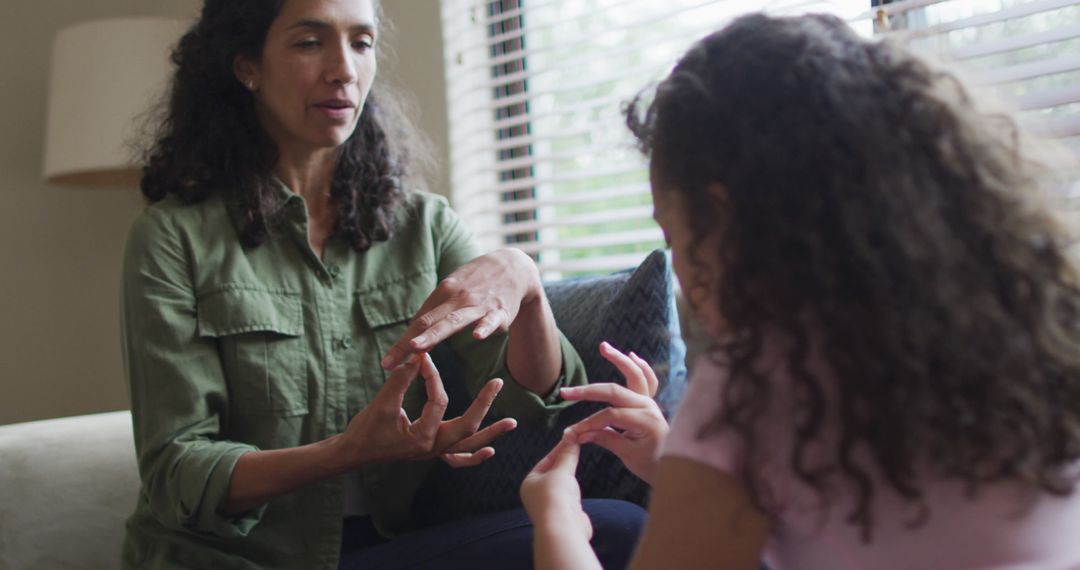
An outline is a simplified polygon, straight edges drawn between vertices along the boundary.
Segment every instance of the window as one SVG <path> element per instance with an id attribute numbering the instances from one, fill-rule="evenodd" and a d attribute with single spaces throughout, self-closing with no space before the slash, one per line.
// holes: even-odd
<path id="1" fill-rule="evenodd" d="M 1059 140 L 1073 154 L 1080 154 L 1080 4 L 1073 0 L 908 0 L 874 8 L 879 31 L 899 35 L 915 48 L 954 62 L 1019 112 L 1020 118 L 1035 131 Z"/>
<path id="2" fill-rule="evenodd" d="M 605 272 L 635 265 L 652 249 L 663 246 L 659 230 L 653 222 L 646 166 L 623 124 L 622 105 L 647 86 L 661 79 L 689 44 L 741 14 L 762 9 L 775 14 L 830 12 L 849 20 L 860 33 L 872 35 L 875 29 L 907 34 L 916 42 L 993 70 L 987 80 L 1013 89 L 1031 112 L 1055 114 L 1055 126 L 1066 139 L 1077 134 L 1076 92 L 1080 71 L 1058 62 L 1023 75 L 1022 67 L 1069 54 L 1076 63 L 1077 7 L 1059 0 L 907 0 L 872 9 L 869 0 L 663 0 L 442 0 L 450 129 L 450 165 L 454 204 L 487 249 L 514 245 L 536 258 L 546 278 Z M 1009 10 L 1030 11 L 1026 16 L 1009 17 Z"/>

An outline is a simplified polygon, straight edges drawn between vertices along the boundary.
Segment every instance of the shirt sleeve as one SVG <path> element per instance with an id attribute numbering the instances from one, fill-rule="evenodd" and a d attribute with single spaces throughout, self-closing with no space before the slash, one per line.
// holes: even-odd
<path id="1" fill-rule="evenodd" d="M 471 394 L 475 395 L 490 378 L 503 378 L 504 386 L 492 407 L 496 415 L 515 418 L 526 421 L 550 417 L 571 403 L 562 400 L 558 393 L 561 387 L 587 384 L 585 368 L 580 356 L 563 334 L 559 332 L 562 360 L 560 375 L 547 395 L 539 395 L 521 386 L 509 371 L 507 361 L 509 334 L 497 332 L 483 341 L 477 341 L 471 335 L 471 328 L 450 338 L 450 345 L 463 363 L 463 374 Z M 439 198 L 434 214 L 433 225 L 438 246 L 438 279 L 444 278 L 456 269 L 480 255 L 480 251 L 470 233 L 444 199 Z"/>
<path id="2" fill-rule="evenodd" d="M 718 414 L 721 407 L 721 394 L 726 372 L 712 362 L 706 353 L 696 359 L 689 385 L 676 413 L 668 434 L 659 451 L 659 457 L 678 457 L 692 460 L 728 474 L 737 473 L 738 448 L 734 435 L 729 432 L 712 433 L 699 437 L 699 433 Z"/>
<path id="3" fill-rule="evenodd" d="M 152 207 L 136 220 L 129 234 L 123 261 L 121 302 L 122 344 L 131 398 L 136 450 L 142 486 L 141 498 L 158 521 L 166 527 L 226 537 L 246 536 L 258 521 L 265 507 L 233 518 L 219 514 L 226 501 L 233 468 L 241 455 L 257 448 L 222 439 L 222 426 L 228 410 L 228 393 L 221 361 L 214 340 L 197 335 L 196 303 L 184 240 L 166 213 Z"/>

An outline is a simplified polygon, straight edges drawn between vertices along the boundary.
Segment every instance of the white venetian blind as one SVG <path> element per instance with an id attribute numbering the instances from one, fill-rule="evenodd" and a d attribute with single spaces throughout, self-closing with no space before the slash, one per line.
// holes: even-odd
<path id="1" fill-rule="evenodd" d="M 1076 4 L 1052 0 L 909 0 L 872 9 L 869 0 L 441 0 L 450 123 L 451 176 L 454 205 L 488 250 L 513 245 L 534 256 L 548 278 L 610 271 L 635 265 L 653 248 L 662 246 L 660 231 L 651 219 L 651 203 L 646 166 L 623 123 L 622 106 L 644 88 L 662 78 L 690 44 L 738 16 L 758 9 L 775 14 L 830 12 L 849 20 L 860 33 L 870 35 L 885 22 L 920 42 L 987 70 L 987 82 L 1009 87 L 1030 112 L 1055 114 L 1055 132 L 1066 138 L 1076 136 L 1076 98 L 1075 63 L 1077 27 Z M 1071 67 L 1041 52 L 1049 47 L 1073 54 Z"/>
<path id="2" fill-rule="evenodd" d="M 1046 136 L 1057 139 L 1074 154 L 1080 154 L 1080 4 L 1075 0 L 906 0 L 875 7 L 873 16 L 879 32 L 896 35 L 906 40 L 912 47 L 954 62 L 1018 111 L 1022 120 L 1034 130 Z"/>
<path id="3" fill-rule="evenodd" d="M 779 13 L 810 11 L 836 12 L 846 4 L 848 17 L 868 11 L 867 0 L 812 2 L 800 0 L 778 2 L 715 0 L 442 0 L 450 131 L 451 174 L 454 205 L 488 249 L 513 245 L 536 257 L 547 278 L 586 273 L 606 272 L 635 265 L 652 249 L 663 246 L 660 231 L 651 218 L 651 200 L 645 162 L 635 149 L 621 114 L 622 106 L 643 88 L 662 78 L 689 44 L 737 16 L 760 8 Z"/>

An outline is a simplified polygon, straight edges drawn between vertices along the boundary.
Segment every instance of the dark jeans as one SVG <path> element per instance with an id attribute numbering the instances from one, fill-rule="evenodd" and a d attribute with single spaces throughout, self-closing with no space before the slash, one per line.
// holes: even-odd
<path id="1" fill-rule="evenodd" d="M 455 569 L 481 570 L 487 568 L 512 570 L 533 568 L 532 542 L 533 532 L 531 524 L 523 508 L 475 517 L 408 533 L 389 541 L 380 537 L 367 517 L 349 518 L 345 520 L 340 570 Z M 583 504 L 594 528 L 592 546 L 605 570 L 621 570 L 627 566 L 644 523 L 645 511 L 634 503 L 604 499 L 586 499 Z"/>

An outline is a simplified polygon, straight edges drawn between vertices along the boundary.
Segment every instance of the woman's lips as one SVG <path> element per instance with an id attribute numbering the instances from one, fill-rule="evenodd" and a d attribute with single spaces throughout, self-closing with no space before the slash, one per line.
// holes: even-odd
<path id="1" fill-rule="evenodd" d="M 355 107 L 350 101 L 344 100 L 330 100 L 317 103 L 313 106 L 326 116 L 333 119 L 348 119 L 354 114 Z"/>

